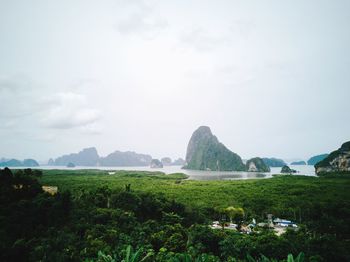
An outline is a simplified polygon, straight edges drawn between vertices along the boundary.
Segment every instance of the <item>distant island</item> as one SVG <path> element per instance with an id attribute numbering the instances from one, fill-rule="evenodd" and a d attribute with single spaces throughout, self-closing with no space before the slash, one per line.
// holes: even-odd
<path id="1" fill-rule="evenodd" d="M 39 164 L 36 160 L 32 159 L 25 159 L 22 161 L 15 159 L 6 159 L 2 158 L 0 161 L 0 166 L 3 167 L 35 167 L 39 166 Z"/>
<path id="2" fill-rule="evenodd" d="M 98 162 L 98 165 L 103 166 L 146 166 L 150 165 L 152 158 L 150 155 L 144 154 L 139 154 L 134 152 L 128 151 L 126 152 L 116 151 L 112 153 L 105 157 L 101 157 Z"/>
<path id="3" fill-rule="evenodd" d="M 308 165 L 314 165 L 321 161 L 327 157 L 328 157 L 329 154 L 320 154 L 322 155 L 317 155 L 310 158 L 307 162 Z"/>
<path id="4" fill-rule="evenodd" d="M 186 163 L 187 162 L 183 159 L 181 158 L 175 159 L 173 162 L 172 159 L 169 157 L 165 157 L 161 158 L 160 162 L 161 162 L 163 166 L 181 166 L 181 167 L 185 165 Z"/>
<path id="5" fill-rule="evenodd" d="M 266 157 L 262 158 L 262 159 L 267 166 L 272 167 L 282 167 L 286 165 L 286 162 L 285 164 L 284 160 L 276 158 L 269 158 Z"/>
<path id="6" fill-rule="evenodd" d="M 306 165 L 306 162 L 304 161 L 294 161 L 296 162 L 292 162 L 291 165 Z"/>
<path id="7" fill-rule="evenodd" d="M 48 162 L 48 165 L 53 166 L 66 166 L 70 163 L 76 166 L 110 166 L 123 167 L 132 166 L 137 167 L 150 166 L 152 161 L 152 156 L 147 154 L 142 154 L 131 151 L 122 152 L 118 150 L 104 157 L 100 157 L 95 147 L 90 147 L 82 150 L 77 153 L 66 154 L 55 159 L 51 158 Z M 164 166 L 177 165 L 183 166 L 185 164 L 185 160 L 179 158 L 173 162 L 170 157 L 165 157 L 160 161 Z"/>
<path id="8" fill-rule="evenodd" d="M 168 166 L 172 165 L 172 161 L 170 157 L 164 157 L 160 160 L 163 166 Z"/>
<path id="9" fill-rule="evenodd" d="M 152 159 L 150 165 L 151 168 L 163 168 L 163 166 L 162 162 L 158 159 Z"/>
<path id="10" fill-rule="evenodd" d="M 66 166 L 70 163 L 74 163 L 77 166 L 95 166 L 99 163 L 100 158 L 97 152 L 96 148 L 92 147 L 88 148 L 86 148 L 81 151 L 77 153 L 73 153 L 68 155 L 64 155 L 60 157 L 59 157 L 53 161 L 49 161 L 48 165 L 49 164 L 51 165 L 62 166 Z"/>
<path id="11" fill-rule="evenodd" d="M 186 162 L 184 159 L 180 158 L 177 158 L 179 159 L 174 160 L 171 165 L 174 166 L 183 166 L 187 163 Z"/>
<path id="12" fill-rule="evenodd" d="M 68 169 L 69 168 L 74 168 L 75 166 L 75 164 L 70 162 L 67 164 Z"/>

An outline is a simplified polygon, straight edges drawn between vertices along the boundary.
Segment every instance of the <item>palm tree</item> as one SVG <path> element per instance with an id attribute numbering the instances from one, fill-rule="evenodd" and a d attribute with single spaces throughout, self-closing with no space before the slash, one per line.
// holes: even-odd
<path id="1" fill-rule="evenodd" d="M 142 262 L 144 261 L 152 255 L 152 253 L 147 253 L 146 256 L 142 257 L 143 249 L 141 248 L 135 252 L 134 253 L 130 244 L 126 249 L 126 251 L 125 258 L 120 262 Z"/>
<path id="2" fill-rule="evenodd" d="M 263 255 L 262 254 L 260 259 L 254 259 L 252 256 L 248 255 L 247 256 L 247 261 L 250 262 L 278 262 L 278 260 L 274 259 L 270 259 Z M 288 262 L 304 262 L 304 260 L 305 256 L 303 252 L 302 252 L 298 254 L 298 255 L 294 260 L 294 258 L 292 254 L 288 254 L 287 261 Z"/>

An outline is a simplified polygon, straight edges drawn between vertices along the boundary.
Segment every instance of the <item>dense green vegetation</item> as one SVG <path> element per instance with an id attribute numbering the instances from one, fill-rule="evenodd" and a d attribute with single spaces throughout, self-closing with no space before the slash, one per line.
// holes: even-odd
<path id="1" fill-rule="evenodd" d="M 28 170 L 13 172 L 7 169 L 0 172 L 0 261 L 119 261 L 136 258 L 134 261 L 171 261 L 252 261 L 258 259 L 265 261 L 262 255 L 272 259 L 285 260 L 288 254 L 293 254 L 295 258 L 301 252 L 305 253 L 305 261 L 349 261 L 350 217 L 350 181 L 348 176 L 328 177 L 319 178 L 288 175 L 263 180 L 217 181 L 190 181 L 182 174 L 165 175 L 161 173 L 122 171 L 118 171 L 113 174 L 107 171 L 89 170 L 66 171 L 58 170 L 46 170 L 41 173 Z M 265 228 L 249 235 L 227 230 L 213 230 L 207 226 L 211 221 L 221 219 L 221 208 L 229 210 L 244 210 L 244 221 L 250 221 L 254 218 L 261 222 L 268 213 L 298 222 L 300 226 L 298 231 L 289 230 L 279 237 Z M 59 186 L 59 193 L 53 196 L 42 191 L 41 185 Z"/>

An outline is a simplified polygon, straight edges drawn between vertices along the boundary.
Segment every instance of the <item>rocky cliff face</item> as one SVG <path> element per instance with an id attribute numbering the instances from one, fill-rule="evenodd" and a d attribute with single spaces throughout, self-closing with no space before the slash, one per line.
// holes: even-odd
<path id="1" fill-rule="evenodd" d="M 270 172 L 270 167 L 266 165 L 262 159 L 258 157 L 256 157 L 251 159 L 246 162 L 246 170 L 249 172 Z"/>
<path id="2" fill-rule="evenodd" d="M 187 149 L 186 159 L 187 165 L 183 168 L 188 169 L 202 170 L 225 171 L 241 171 L 245 170 L 245 166 L 242 161 L 241 157 L 228 149 L 221 143 L 218 140 L 212 133 L 209 127 L 205 126 L 201 126 L 193 133 L 189 142 Z"/>
<path id="3" fill-rule="evenodd" d="M 316 174 L 328 173 L 337 172 L 350 172 L 350 141 L 349 141 L 345 143 L 339 148 L 340 149 L 334 151 L 327 156 L 326 158 L 316 164 L 315 167 Z"/>

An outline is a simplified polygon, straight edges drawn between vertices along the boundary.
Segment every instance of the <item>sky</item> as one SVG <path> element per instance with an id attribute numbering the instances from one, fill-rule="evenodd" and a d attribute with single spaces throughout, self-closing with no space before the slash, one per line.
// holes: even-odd
<path id="1" fill-rule="evenodd" d="M 33 158 L 42 161 L 93 146 L 104 156 L 116 150 L 150 154 L 154 157 L 185 157 L 187 144 L 193 131 L 201 125 L 207 125 L 223 144 L 243 158 L 271 156 L 287 159 L 307 159 L 313 155 L 333 151 L 350 138 L 350 71 L 350 15 L 350 1 L 296 0 L 279 1 L 223 0 L 216 1 L 194 0 L 108 0 L 102 1 L 74 0 L 49 1 L 45 0 L 0 0 L 0 157 L 24 159 Z"/>

